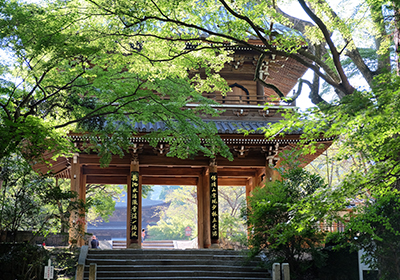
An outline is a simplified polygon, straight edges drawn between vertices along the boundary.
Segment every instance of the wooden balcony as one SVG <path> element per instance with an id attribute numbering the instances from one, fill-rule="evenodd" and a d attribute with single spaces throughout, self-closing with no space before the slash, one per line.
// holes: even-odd
<path id="1" fill-rule="evenodd" d="M 231 92 L 224 95 L 217 93 L 203 93 L 203 96 L 213 100 L 221 104 L 232 105 L 260 105 L 262 106 L 266 104 L 274 106 L 295 106 L 295 104 L 288 104 L 280 101 L 275 98 L 271 98 L 271 96 L 263 95 L 246 95 L 239 93 Z"/>

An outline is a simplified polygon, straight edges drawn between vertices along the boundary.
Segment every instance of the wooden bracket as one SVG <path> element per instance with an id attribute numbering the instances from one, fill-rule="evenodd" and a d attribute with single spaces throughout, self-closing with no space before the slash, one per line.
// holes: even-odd
<path id="1" fill-rule="evenodd" d="M 247 150 L 243 144 L 242 146 L 238 147 L 240 146 L 234 146 L 233 149 L 238 158 L 244 158 L 248 155 L 249 149 L 248 147 Z"/>
<path id="2" fill-rule="evenodd" d="M 159 143 L 155 148 L 154 146 L 153 150 L 157 156 L 165 156 L 169 151 L 169 144 L 161 143 Z"/>
<path id="3" fill-rule="evenodd" d="M 280 159 L 278 156 L 279 152 L 279 143 L 276 143 L 275 146 L 263 147 L 262 148 L 263 153 L 264 153 L 269 166 L 274 167 Z"/>

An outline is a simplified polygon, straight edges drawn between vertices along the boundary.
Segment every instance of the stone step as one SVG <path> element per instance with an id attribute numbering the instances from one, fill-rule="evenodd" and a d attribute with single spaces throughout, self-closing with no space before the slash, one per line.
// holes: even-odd
<path id="1" fill-rule="evenodd" d="M 98 267 L 97 271 L 123 271 L 121 270 L 128 271 L 144 271 L 148 270 L 161 271 L 197 271 L 201 270 L 226 271 L 253 272 L 264 272 L 264 269 L 257 267 L 245 267 L 237 265 L 213 265 L 211 268 L 210 265 L 199 265 L 195 264 L 191 265 L 181 265 L 183 264 L 175 265 L 156 265 L 152 264 L 148 265 L 136 265 L 132 266 L 120 265 L 99 265 L 98 263 Z M 86 265 L 87 269 L 90 265 Z"/>
<path id="2" fill-rule="evenodd" d="M 189 259 L 190 260 L 167 260 L 163 259 L 155 260 L 142 260 L 144 261 L 137 260 L 131 261 L 133 260 L 122 260 L 118 261 L 106 260 L 96 260 L 90 259 L 86 261 L 86 265 L 89 265 L 91 263 L 96 263 L 100 266 L 106 265 L 119 266 L 164 266 L 183 266 L 200 265 L 209 267 L 212 266 L 224 266 L 222 265 L 228 266 L 251 267 L 255 267 L 260 263 L 256 262 L 247 263 L 240 261 L 236 262 L 216 261 L 215 260 L 201 261 Z"/>
<path id="3" fill-rule="evenodd" d="M 118 277 L 112 276 L 114 277 L 106 277 L 96 278 L 99 280 L 184 280 L 188 279 L 193 280 L 193 279 L 202 280 L 251 280 L 258 280 L 262 279 L 267 280 L 272 280 L 272 278 L 271 277 L 265 278 L 261 278 L 245 277 L 241 276 L 237 277 L 227 276 L 215 276 L 211 277 L 207 276 L 197 276 L 195 279 L 193 276 L 185 277 L 181 276 L 171 277 L 138 277 L 134 276 L 128 277 Z M 85 276 L 84 280 L 88 280 L 87 276 L 86 278 Z"/>
<path id="4" fill-rule="evenodd" d="M 103 255 L 107 254 L 116 255 L 116 254 L 121 255 L 141 255 L 145 254 L 147 255 L 152 254 L 159 255 L 164 252 L 170 255 L 176 254 L 193 255 L 238 255 L 242 256 L 247 255 L 245 251 L 224 250 L 202 249 L 196 249 L 174 250 L 155 250 L 131 249 L 127 249 L 116 252 L 108 249 L 102 250 L 89 250 L 89 255 L 95 255 L 99 254 Z"/>
<path id="5" fill-rule="evenodd" d="M 142 244 L 142 249 L 174 249 L 174 244 L 172 240 L 164 240 L 162 241 L 144 241 Z"/>
<path id="6" fill-rule="evenodd" d="M 112 240 L 112 248 L 115 249 L 126 249 L 126 241 L 124 240 Z"/>
<path id="7" fill-rule="evenodd" d="M 162 243 L 173 243 L 173 240 L 147 240 L 143 242 L 144 244 L 147 243 L 155 243 L 153 244 Z"/>
<path id="8" fill-rule="evenodd" d="M 262 279 L 266 279 L 267 274 L 263 272 L 238 272 L 216 271 L 189 271 L 178 270 L 176 271 L 135 271 L 134 273 L 127 271 L 97 271 L 97 279 L 100 279 L 112 277 L 129 277 L 133 276 L 138 277 L 179 277 L 192 277 L 196 279 L 199 277 L 230 277 L 228 278 L 241 277 L 243 278 L 248 277 Z M 85 277 L 89 278 L 89 272 L 85 273 Z"/>
<path id="9" fill-rule="evenodd" d="M 243 259 L 243 257 L 239 255 L 206 255 L 202 254 L 198 255 L 193 254 L 189 256 L 198 260 L 206 260 L 210 259 L 215 260 L 221 260 L 230 261 L 239 260 Z M 169 255 L 161 253 L 159 254 L 144 254 L 140 255 L 140 260 L 147 259 L 186 259 L 188 255 L 182 254 L 173 254 Z M 112 255 L 112 259 L 116 260 L 117 259 L 133 259 L 139 255 L 117 254 L 116 255 Z M 89 254 L 88 258 L 93 259 L 110 259 L 110 255 L 108 254 L 99 254 L 93 255 Z"/>
<path id="10" fill-rule="evenodd" d="M 163 241 L 144 241 L 142 244 L 142 249 L 174 249 L 174 244 L 172 240 L 165 240 Z M 126 249 L 126 241 L 122 240 L 112 240 L 112 248 L 115 249 Z"/>
<path id="11" fill-rule="evenodd" d="M 85 263 L 85 268 L 84 279 L 87 280 L 89 276 L 89 268 L 91 263 L 97 263 L 97 280 L 107 280 L 111 279 L 118 280 L 158 280 L 187 279 L 222 280 L 252 280 L 269 279 L 270 276 L 267 270 L 257 267 L 258 262 L 254 261 L 250 262 L 246 262 L 245 254 L 240 252 L 232 251 L 201 249 L 176 250 L 160 249 L 142 249 L 138 250 L 128 249 L 123 250 L 89 250 Z"/>

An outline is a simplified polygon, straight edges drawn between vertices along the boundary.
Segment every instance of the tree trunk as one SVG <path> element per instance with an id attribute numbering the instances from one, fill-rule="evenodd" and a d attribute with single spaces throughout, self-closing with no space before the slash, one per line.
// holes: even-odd
<path id="1" fill-rule="evenodd" d="M 396 56 L 397 76 L 400 76 L 400 31 L 400 8 L 396 6 L 398 5 L 395 3 L 393 4 L 394 8 L 394 37 L 394 41 Z"/>

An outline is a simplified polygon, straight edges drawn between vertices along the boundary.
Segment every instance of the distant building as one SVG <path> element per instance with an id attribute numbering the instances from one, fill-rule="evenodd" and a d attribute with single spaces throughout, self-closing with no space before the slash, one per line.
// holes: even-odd
<path id="1" fill-rule="evenodd" d="M 122 201 L 116 201 L 115 210 L 113 214 L 109 219 L 109 222 L 97 222 L 96 225 L 92 224 L 88 221 L 87 232 L 94 234 L 101 240 L 108 239 L 106 240 L 117 239 L 126 239 L 127 227 L 127 204 L 126 199 Z M 146 198 L 142 198 L 142 228 L 147 229 L 148 224 L 152 225 L 156 224 L 159 220 L 159 215 L 156 214 L 160 211 L 160 207 L 168 207 L 170 203 L 167 203 L 161 200 L 154 200 Z M 126 197 L 126 192 L 124 191 L 121 195 L 121 197 Z"/>

